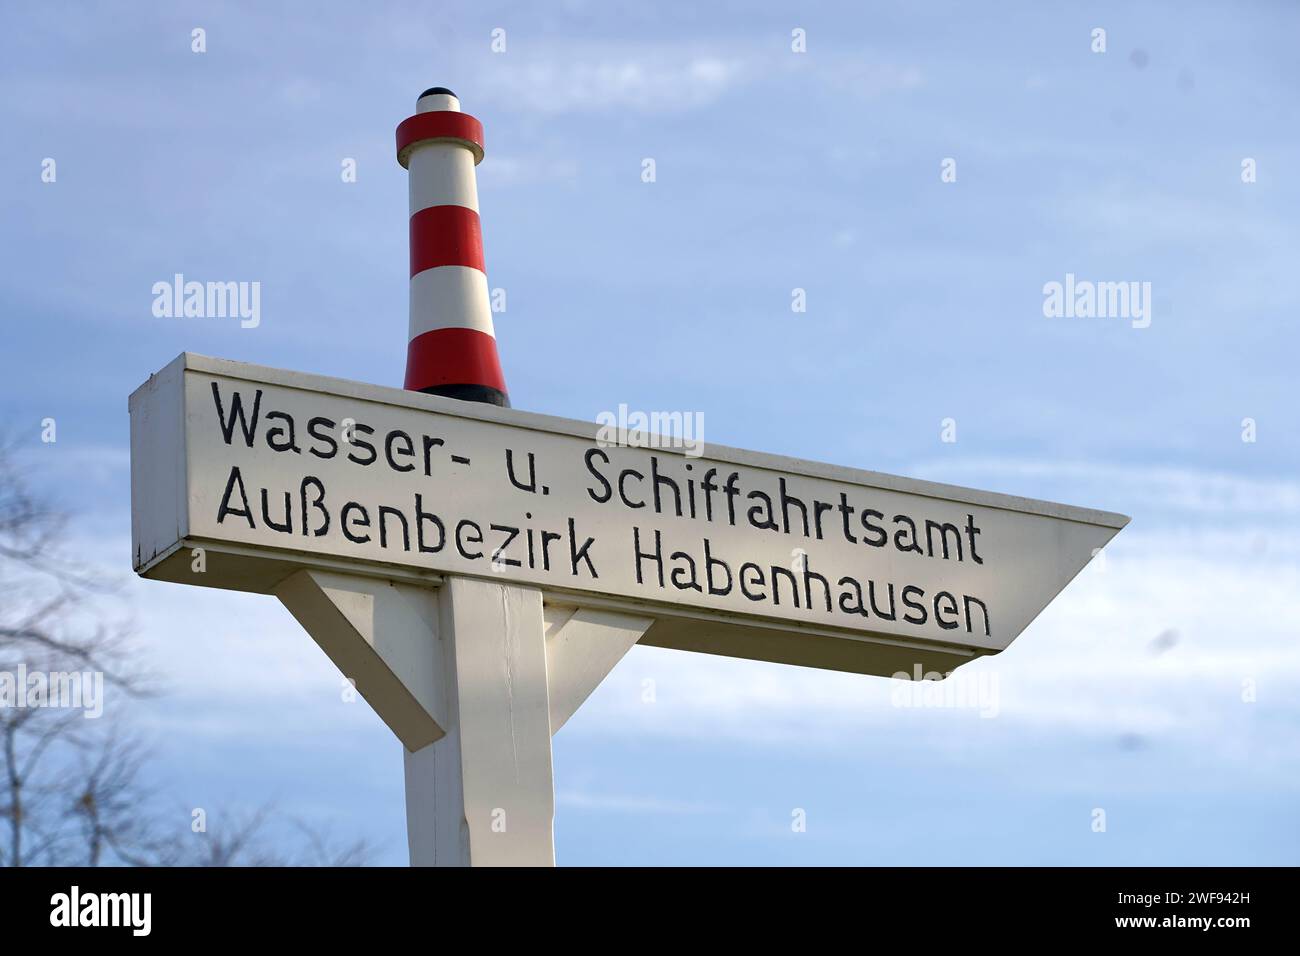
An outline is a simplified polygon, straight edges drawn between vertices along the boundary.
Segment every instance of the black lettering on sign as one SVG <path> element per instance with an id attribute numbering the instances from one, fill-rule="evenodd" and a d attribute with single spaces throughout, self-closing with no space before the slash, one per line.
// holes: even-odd
<path id="1" fill-rule="evenodd" d="M 634 510 L 646 507 L 645 500 L 634 500 L 630 498 L 626 489 L 626 482 L 628 478 L 636 478 L 639 482 L 644 480 L 645 476 L 641 473 L 631 468 L 626 468 L 620 472 L 618 483 L 619 494 L 625 506 Z"/>
<path id="2" fill-rule="evenodd" d="M 784 524 L 784 533 L 791 534 L 790 507 L 791 503 L 799 509 L 802 522 L 803 536 L 808 537 L 809 533 L 808 511 L 806 506 L 802 500 L 788 494 L 786 478 L 782 476 L 778 478 L 781 507 Z"/>
<path id="3" fill-rule="evenodd" d="M 680 488 L 672 478 L 658 473 L 658 457 L 651 454 L 650 459 L 654 506 L 656 513 L 663 514 L 663 508 L 661 497 L 661 487 L 666 486 L 673 492 L 673 506 L 674 514 L 678 517 L 682 517 L 682 508 Z"/>
<path id="4" fill-rule="evenodd" d="M 933 536 L 935 531 L 939 532 L 943 553 L 943 559 L 948 560 L 950 555 L 948 534 L 951 533 L 955 546 L 957 560 L 961 562 L 963 555 L 960 528 L 950 523 L 942 523 L 927 519 L 925 523 L 928 557 L 935 557 L 935 547 Z"/>
<path id="5" fill-rule="evenodd" d="M 238 467 L 232 466 L 218 511 L 217 521 L 220 525 L 228 514 L 246 518 L 251 529 L 255 529 L 256 525 L 253 519 L 241 473 Z M 237 486 L 242 508 L 235 508 L 230 506 L 231 493 Z M 214 391 L 216 387 L 214 382 Z"/>
<path id="6" fill-rule="evenodd" d="M 291 451 L 299 454 L 301 450 L 296 443 L 294 420 L 291 416 L 283 412 L 277 410 L 266 413 L 267 422 L 274 420 L 286 422 L 286 427 L 269 428 L 266 434 L 267 446 L 278 452 Z"/>
<path id="7" fill-rule="evenodd" d="M 681 590 L 694 590 L 698 592 L 704 591 L 697 579 L 695 562 L 685 551 L 675 551 L 670 556 L 671 561 L 681 561 L 680 565 L 672 570 L 669 577 L 674 586 Z"/>
<path id="8" fill-rule="evenodd" d="M 905 524 L 905 528 L 901 528 L 895 532 L 894 539 L 896 548 L 901 551 L 910 551 L 918 553 L 925 553 L 918 542 L 917 529 L 915 524 L 910 517 L 901 514 L 893 516 L 893 522 L 897 525 L 901 523 Z M 901 540 L 906 529 L 910 537 L 910 543 L 905 545 Z"/>
<path id="9" fill-rule="evenodd" d="M 799 608 L 799 596 L 797 582 L 792 571 L 778 565 L 772 565 L 770 569 L 772 586 L 772 600 L 775 607 L 781 604 L 780 597 L 779 578 L 783 576 L 789 580 L 794 607 Z"/>
<path id="10" fill-rule="evenodd" d="M 520 529 L 491 523 L 490 530 L 506 533 L 508 537 L 493 551 L 491 563 L 517 567 L 521 566 L 521 562 L 517 559 L 503 558 L 502 555 L 505 550 L 519 534 Z"/>
<path id="11" fill-rule="evenodd" d="M 868 616 L 863 601 L 863 595 L 861 585 L 856 579 L 846 575 L 838 580 L 837 585 L 844 589 L 841 593 L 838 604 L 842 612 L 851 615 L 856 614 L 864 617 Z M 847 601 L 852 597 L 852 602 Z"/>
<path id="12" fill-rule="evenodd" d="M 311 454 L 323 459 L 330 459 L 336 456 L 338 451 L 338 441 L 333 437 L 332 432 L 336 427 L 336 423 L 330 418 L 318 416 L 310 419 L 307 426 L 308 434 L 314 439 L 327 445 L 329 451 L 323 452 L 314 447 L 309 450 Z"/>
<path id="13" fill-rule="evenodd" d="M 436 553 L 444 547 L 446 536 L 445 527 L 438 515 L 423 511 L 423 499 L 421 494 L 416 493 L 415 498 L 417 538 L 417 547 L 420 553 Z M 436 528 L 438 536 L 438 542 L 436 546 L 425 545 L 425 525 L 428 521 Z"/>
<path id="14" fill-rule="evenodd" d="M 598 575 L 588 551 L 594 543 L 594 538 L 588 537 L 581 547 L 577 546 L 575 523 L 574 518 L 568 518 L 568 525 L 572 572 L 576 577 L 579 573 L 578 568 L 579 561 L 585 562 L 589 573 L 592 579 L 597 579 Z"/>
<path id="15" fill-rule="evenodd" d="M 386 458 L 389 465 L 396 472 L 411 472 L 416 468 L 413 463 L 398 464 L 394 455 L 399 453 L 406 457 L 414 458 L 414 446 L 411 436 L 403 431 L 394 429 L 387 434 L 384 445 Z M 394 444 L 399 440 L 403 443 L 403 447 L 394 450 Z"/>
<path id="16" fill-rule="evenodd" d="M 393 516 L 400 522 L 403 543 L 402 547 L 404 551 L 410 551 L 409 525 L 406 517 L 400 509 L 380 504 L 378 508 L 380 539 L 380 547 L 388 548 L 387 525 L 385 518 L 389 515 Z"/>
<path id="17" fill-rule="evenodd" d="M 707 522 L 712 522 L 713 518 L 712 497 L 713 492 L 718 491 L 718 486 L 714 484 L 713 479 L 717 473 L 717 468 L 711 468 L 706 472 L 701 484 L 701 489 L 705 497 L 705 517 Z"/>
<path id="18" fill-rule="evenodd" d="M 973 514 L 968 514 L 968 520 L 966 528 L 969 544 L 970 553 L 973 560 L 977 563 L 983 564 L 983 559 L 976 553 L 976 546 L 975 537 L 981 533 L 981 529 L 976 526 Z"/>
<path id="19" fill-rule="evenodd" d="M 897 614 L 895 595 L 895 588 L 892 583 L 888 584 L 889 608 L 889 613 L 885 613 L 876 604 L 876 585 L 874 581 L 868 581 L 869 600 L 872 612 L 880 618 L 891 621 L 896 620 Z"/>
<path id="20" fill-rule="evenodd" d="M 905 615 L 904 620 L 919 626 L 925 624 L 928 619 L 928 613 L 926 607 L 912 599 L 909 595 L 924 596 L 924 590 L 918 587 L 910 585 L 903 588 L 901 593 L 903 604 L 911 610 L 919 613 L 919 617 L 914 618 L 911 613 Z"/>
<path id="21" fill-rule="evenodd" d="M 472 520 L 466 519 L 459 521 L 456 527 L 456 541 L 457 549 L 461 556 L 468 560 L 473 560 L 483 557 L 483 551 L 470 552 L 466 550 L 463 532 L 467 527 L 471 529 L 474 536 L 468 539 L 469 543 L 476 544 L 482 544 L 484 540 L 481 527 Z"/>
<path id="22" fill-rule="evenodd" d="M 728 521 L 731 527 L 769 532 L 768 545 L 786 535 L 832 541 L 841 533 L 848 544 L 913 553 L 933 561 L 985 563 L 978 549 L 982 533 L 972 512 L 963 524 L 917 513 L 888 515 L 840 490 L 822 501 L 809 490 L 793 491 L 803 478 L 769 474 L 763 491 L 738 471 L 727 473 L 656 453 L 616 462 L 621 453 L 583 447 L 587 495 L 593 502 L 665 516 L 667 530 L 633 528 L 632 555 L 637 586 L 705 595 L 719 608 L 742 595 L 760 613 L 800 616 L 788 609 L 806 612 L 810 623 L 841 614 L 840 627 L 866 618 L 991 636 L 990 613 L 984 601 L 957 588 L 943 590 L 873 578 L 869 574 L 837 576 L 814 569 L 807 555 L 796 564 L 745 561 L 746 545 L 698 535 L 688 544 L 680 540 L 682 521 Z M 556 574 L 555 583 L 564 587 L 563 566 L 567 555 L 570 576 L 598 582 L 596 538 L 579 533 L 580 515 L 565 517 L 565 531 L 546 530 L 547 516 L 529 512 L 517 528 L 455 513 L 443 487 L 419 477 L 433 478 L 433 453 L 448 454 L 446 443 L 415 430 L 353 423 L 347 436 L 339 436 L 335 418 L 302 414 L 308 437 L 300 444 L 294 416 L 262 405 L 263 391 L 257 388 L 250 403 L 242 390 L 213 381 L 210 386 L 224 444 L 257 448 L 259 431 L 270 450 L 348 461 L 363 468 L 380 462 L 425 491 L 414 495 L 414 513 L 390 503 L 348 501 L 321 477 L 303 472 L 278 487 L 260 487 L 256 478 L 231 465 L 217 511 L 217 522 L 246 521 L 249 528 L 318 539 L 339 533 L 351 544 L 412 552 L 444 554 L 452 542 L 456 562 L 489 559 L 501 566 Z M 537 471 L 548 466 L 546 455 L 500 446 L 512 488 L 547 495 Z M 426 508 L 425 494 L 442 503 L 447 520 Z M 469 467 L 470 458 L 451 454 L 451 461 Z"/>
<path id="23" fill-rule="evenodd" d="M 735 504 L 734 498 L 739 494 L 738 482 L 739 478 L 739 472 L 732 472 L 728 477 L 722 489 L 727 499 L 728 513 L 728 520 L 730 525 L 734 527 L 736 523 Z M 769 516 L 771 507 L 770 501 L 768 502 Z M 774 522 L 772 527 L 775 527 Z"/>
<path id="24" fill-rule="evenodd" d="M 774 514 L 772 500 L 763 492 L 755 489 L 747 494 L 747 499 L 761 501 L 761 505 L 755 505 L 749 508 L 747 518 L 752 526 L 761 530 L 779 530 Z M 757 520 L 756 515 L 761 510 L 767 515 L 762 521 Z"/>
<path id="25" fill-rule="evenodd" d="M 703 538 L 706 574 L 706 581 L 709 595 L 726 596 L 732 589 L 732 571 L 725 561 L 714 556 L 711 551 L 711 544 L 708 538 Z M 714 567 L 720 567 L 725 573 L 725 587 L 715 587 L 714 572 Z"/>
<path id="26" fill-rule="evenodd" d="M 211 384 L 212 392 L 224 440 L 227 445 L 231 445 L 235 425 L 238 424 L 247 446 L 251 449 L 256 434 L 260 405 L 263 393 L 261 389 L 256 390 L 251 423 L 245 419 L 242 397 L 239 391 L 235 389 L 231 403 L 231 410 L 229 420 L 225 414 L 218 383 L 214 380 Z"/>
<path id="27" fill-rule="evenodd" d="M 608 455 L 599 448 L 589 448 L 584 456 L 584 463 L 588 470 L 600 483 L 604 489 L 603 496 L 598 495 L 589 485 L 586 490 L 591 499 L 598 503 L 605 503 L 609 501 L 613 492 L 611 484 L 597 469 L 593 464 L 593 459 L 598 457 L 607 465 L 610 461 Z"/>
<path id="28" fill-rule="evenodd" d="M 550 571 L 549 545 L 552 541 L 557 542 L 563 539 L 563 535 L 553 532 L 543 530 L 541 533 L 543 560 L 544 570 Z"/>
<path id="29" fill-rule="evenodd" d="M 975 604 L 979 606 L 983 618 L 985 636 L 991 636 L 988 611 L 987 606 L 979 599 L 969 596 L 963 596 L 966 627 L 968 634 L 973 631 L 971 624 L 971 605 Z"/>
<path id="30" fill-rule="evenodd" d="M 308 535 L 310 522 L 308 518 L 308 510 L 309 504 L 317 508 L 323 518 L 323 524 L 312 533 L 317 537 L 323 536 L 327 533 L 330 526 L 330 515 L 324 504 L 325 490 L 323 483 L 318 477 L 308 476 L 302 480 L 300 488 L 302 507 L 302 535 Z M 309 503 L 307 497 L 307 490 L 310 485 L 314 486 L 317 492 L 315 500 Z"/>
<path id="31" fill-rule="evenodd" d="M 863 528 L 872 537 L 864 537 L 863 541 L 873 547 L 883 547 L 888 543 L 889 537 L 883 525 L 876 524 L 868 519 L 872 517 L 883 521 L 884 513 L 871 509 L 866 509 L 861 512 L 860 519 Z"/>
<path id="32" fill-rule="evenodd" d="M 283 533 L 292 533 L 291 495 L 288 491 L 284 491 L 284 520 L 281 524 L 273 520 L 269 512 L 269 496 L 267 488 L 261 488 L 261 497 L 262 517 L 265 525 L 273 530 Z"/>
<path id="33" fill-rule="evenodd" d="M 654 552 L 642 552 L 639 527 L 633 526 L 634 541 L 633 546 L 637 584 L 643 584 L 642 565 L 642 559 L 652 559 L 655 563 L 659 588 L 664 588 L 664 573 L 661 542 L 661 535 L 658 530 L 654 530 Z"/>
<path id="34" fill-rule="evenodd" d="M 811 581 L 815 580 L 819 582 L 825 594 L 825 605 L 828 612 L 832 611 L 832 600 L 829 582 L 822 574 L 811 571 L 806 553 L 802 560 L 803 568 L 802 573 L 805 597 L 805 606 L 809 608 L 813 606 L 811 587 Z"/>
<path id="35" fill-rule="evenodd" d="M 535 457 L 533 452 L 527 452 L 528 472 L 528 481 L 524 483 L 519 481 L 515 473 L 513 455 L 513 449 L 505 449 L 507 474 L 510 481 L 517 489 L 536 494 L 536 484 Z"/>
<path id="36" fill-rule="evenodd" d="M 424 473 L 425 477 L 432 477 L 432 472 L 431 455 L 433 448 L 445 445 L 443 439 L 423 435 L 423 457 Z"/>
<path id="37" fill-rule="evenodd" d="M 955 629 L 960 626 L 955 617 L 957 613 L 957 603 L 955 597 L 947 591 L 940 591 L 934 595 L 933 605 L 935 621 L 942 629 Z M 944 612 L 954 615 L 954 619 L 950 621 L 944 619 Z M 944 607 L 941 602 L 946 599 L 948 607 Z"/>
<path id="38" fill-rule="evenodd" d="M 365 507 L 356 502 L 349 501 L 342 508 L 340 514 L 340 526 L 345 537 L 350 541 L 357 544 L 365 544 L 371 540 L 371 536 L 367 534 L 362 536 L 354 535 L 348 523 L 349 512 L 355 511 L 360 513 L 360 517 L 355 523 L 358 527 L 370 528 L 370 520 L 369 515 Z"/>
<path id="39" fill-rule="evenodd" d="M 375 447 L 363 439 L 356 437 L 358 432 L 368 435 L 374 435 L 373 427 L 359 423 L 354 423 L 352 427 L 352 434 L 350 440 L 350 444 L 355 447 L 359 447 L 370 454 L 366 459 L 356 457 L 355 453 L 349 451 L 348 459 L 357 464 L 365 466 L 373 464 L 377 459 L 377 452 Z"/>
<path id="40" fill-rule="evenodd" d="M 739 584 L 741 592 L 747 599 L 757 602 L 766 600 L 766 592 L 753 593 L 749 589 L 749 585 L 754 584 L 760 587 L 765 586 L 765 579 L 760 566 L 752 562 L 746 562 L 741 565 L 738 571 Z M 745 579 L 747 569 L 753 572 L 749 580 Z"/>
<path id="41" fill-rule="evenodd" d="M 850 519 L 855 510 L 855 507 L 848 505 L 847 493 L 841 492 L 839 509 L 842 515 L 844 536 L 849 543 L 857 543 L 857 538 L 853 535 L 850 525 Z"/>

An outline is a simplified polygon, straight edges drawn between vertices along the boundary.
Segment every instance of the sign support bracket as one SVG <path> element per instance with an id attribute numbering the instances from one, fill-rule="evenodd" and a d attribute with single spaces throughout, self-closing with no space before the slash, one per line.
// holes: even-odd
<path id="1" fill-rule="evenodd" d="M 437 590 L 337 572 L 302 570 L 287 578 L 274 592 L 404 743 L 408 839 L 411 865 L 554 865 L 554 792 L 550 739 L 649 627 L 653 619 L 602 610 L 561 606 L 544 610 L 539 589 L 452 575 Z"/>

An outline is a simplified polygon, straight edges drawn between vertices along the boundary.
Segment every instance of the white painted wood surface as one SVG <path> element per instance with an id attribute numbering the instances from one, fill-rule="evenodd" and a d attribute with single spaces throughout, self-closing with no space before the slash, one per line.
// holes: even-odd
<path id="1" fill-rule="evenodd" d="M 434 590 L 362 576 L 321 570 L 302 570 L 288 577 L 274 593 L 374 709 L 410 751 L 420 749 L 443 736 L 448 714 L 436 638 L 438 626 L 438 601 Z"/>
<path id="2" fill-rule="evenodd" d="M 550 728 L 552 735 L 558 731 L 653 623 L 653 619 L 593 609 L 576 608 L 561 622 L 550 623 L 547 628 L 546 648 L 548 668 Z"/>
<path id="3" fill-rule="evenodd" d="M 554 866 L 553 820 L 554 804 L 547 680 L 541 593 L 537 589 L 455 576 L 439 590 L 439 648 L 449 717 L 445 737 L 405 757 L 408 840 L 412 865 Z"/>

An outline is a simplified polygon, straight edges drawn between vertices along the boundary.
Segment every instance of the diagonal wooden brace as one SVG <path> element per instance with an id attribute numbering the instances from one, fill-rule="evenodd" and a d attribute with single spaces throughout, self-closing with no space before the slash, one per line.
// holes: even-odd
<path id="1" fill-rule="evenodd" d="M 614 667 L 651 626 L 653 619 L 604 610 L 547 606 L 546 647 L 549 693 L 550 730 L 553 735 L 563 726 Z"/>
<path id="2" fill-rule="evenodd" d="M 537 589 L 451 575 L 436 589 L 337 572 L 307 569 L 291 575 L 274 592 L 405 745 L 408 839 L 412 865 L 553 865 L 554 794 L 550 739 L 650 626 L 652 618 L 567 606 L 544 607 Z"/>
<path id="3" fill-rule="evenodd" d="M 275 594 L 408 749 L 417 750 L 443 737 L 450 721 L 437 641 L 439 609 L 436 590 L 352 574 L 306 569 L 292 574 L 275 589 Z"/>

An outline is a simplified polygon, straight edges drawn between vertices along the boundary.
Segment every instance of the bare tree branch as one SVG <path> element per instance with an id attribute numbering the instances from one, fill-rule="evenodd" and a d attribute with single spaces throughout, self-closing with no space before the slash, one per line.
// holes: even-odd
<path id="1" fill-rule="evenodd" d="M 105 602 L 119 589 L 116 579 L 70 558 L 62 547 L 66 516 L 31 494 L 20 477 L 12 444 L 0 439 L 0 675 L 7 676 L 22 701 L 0 699 L 0 866 L 89 864 L 230 866 L 319 865 L 364 865 L 371 851 L 363 840 L 335 850 L 326 834 L 294 821 L 304 851 L 294 857 L 292 840 L 276 842 L 268 832 L 272 816 L 269 806 L 242 816 L 218 815 L 223 822 L 213 833 L 179 833 L 157 821 L 175 818 L 159 812 L 152 790 L 142 778 L 149 753 L 141 741 L 104 720 L 86 720 L 87 712 L 70 701 L 47 699 L 31 703 L 14 676 L 20 672 L 43 680 L 46 698 L 55 693 L 55 680 L 92 675 L 132 700 L 155 693 L 153 676 L 142 666 L 125 627 L 107 622 Z"/>

